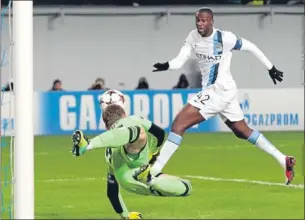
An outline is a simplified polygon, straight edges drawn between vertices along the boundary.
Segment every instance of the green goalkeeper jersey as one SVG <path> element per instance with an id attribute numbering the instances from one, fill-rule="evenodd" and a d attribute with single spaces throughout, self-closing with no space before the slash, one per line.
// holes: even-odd
<path id="1" fill-rule="evenodd" d="M 96 148 L 105 148 L 105 154 L 108 164 L 107 187 L 107 195 L 115 211 L 122 217 L 127 218 L 129 214 L 128 210 L 124 203 L 119 190 L 119 186 L 130 192 L 145 195 L 179 196 L 188 194 L 189 190 L 188 184 L 177 178 L 169 177 L 156 177 L 148 184 L 137 181 L 134 177 L 136 173 L 142 165 L 146 165 L 152 163 L 152 158 L 155 158 L 164 140 L 165 133 L 163 129 L 149 121 L 143 118 L 136 116 L 130 116 L 121 119 L 114 123 L 109 130 L 91 139 L 89 144 L 85 149 L 90 150 Z M 143 131 L 144 129 L 146 143 L 141 146 L 133 146 L 142 148 L 138 154 L 129 154 L 125 149 L 134 143 L 138 145 L 136 141 L 143 137 Z"/>
<path id="2" fill-rule="evenodd" d="M 133 115 L 128 117 L 123 118 L 118 121 L 112 126 L 110 130 L 115 129 L 113 128 L 130 127 L 139 126 L 143 127 L 146 133 L 147 139 L 146 145 L 143 148 L 138 154 L 128 154 L 126 151 L 124 146 L 107 147 L 105 153 L 106 159 L 108 163 L 108 173 L 114 175 L 116 170 L 117 172 L 124 163 L 131 169 L 138 168 L 143 165 L 148 164 L 154 154 L 158 152 L 158 141 L 156 137 L 147 131 L 152 127 L 152 122 L 144 119 L 138 116 Z M 126 137 L 117 136 L 116 139 L 124 138 Z"/>
<path id="3" fill-rule="evenodd" d="M 87 144 L 84 152 L 96 148 L 106 148 L 105 154 L 108 164 L 107 187 L 107 195 L 116 213 L 117 213 L 124 218 L 132 218 L 132 214 L 138 217 L 139 213 L 130 213 L 125 204 L 120 193 L 120 187 L 130 192 L 142 195 L 167 196 L 184 196 L 189 195 L 191 188 L 190 183 L 174 176 L 164 175 L 158 175 L 151 179 L 151 181 L 144 183 L 136 180 L 135 176 L 143 165 L 151 164 L 156 157 L 159 150 L 164 140 L 165 133 L 163 129 L 151 122 L 138 116 L 130 116 L 128 117 L 122 118 L 113 124 L 109 130 L 91 139 L 89 143 L 84 139 L 81 145 Z M 140 152 L 133 154 L 127 153 L 126 148 L 135 149 L 139 148 Z M 145 134 L 145 138 L 144 139 L 143 130 Z M 132 144 L 136 144 L 133 146 L 129 146 Z M 144 144 L 142 146 L 138 144 Z"/>

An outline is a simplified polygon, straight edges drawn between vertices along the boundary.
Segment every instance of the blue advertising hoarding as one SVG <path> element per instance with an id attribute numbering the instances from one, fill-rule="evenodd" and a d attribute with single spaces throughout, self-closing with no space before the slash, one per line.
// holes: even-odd
<path id="1" fill-rule="evenodd" d="M 101 117 L 102 113 L 99 104 L 99 99 L 104 91 L 93 91 L 71 92 L 61 91 L 63 92 L 35 92 L 34 103 L 34 129 L 35 135 L 70 135 L 75 129 L 82 129 L 87 134 L 98 134 L 104 131 L 105 127 Z M 262 131 L 285 131 L 304 130 L 304 89 L 241 89 L 239 92 L 239 102 L 244 114 L 246 123 L 252 128 Z M 200 90 L 136 90 L 132 91 L 123 91 L 126 102 L 126 113 L 138 115 L 148 119 L 163 128 L 168 132 L 176 115 L 193 95 L 194 95 Z M 2 93 L 1 106 L 1 132 L 3 136 L 12 136 L 15 122 L 14 110 L 16 103 L 14 103 L 14 95 L 8 92 Z M 224 132 L 229 130 L 219 117 L 214 117 L 205 122 L 188 129 L 187 132 Z M 274 99 L 274 97 L 281 97 L 281 99 Z"/>
<path id="2" fill-rule="evenodd" d="M 39 96 L 40 109 L 39 116 L 39 133 L 46 135 L 59 135 L 70 134 L 77 129 L 81 129 L 87 134 L 98 134 L 106 129 L 102 120 L 102 112 L 100 108 L 99 101 L 102 91 L 87 91 L 85 92 L 54 92 L 40 93 Z M 198 92 L 198 90 L 139 90 L 135 91 L 121 91 L 124 93 L 126 102 L 126 110 L 127 114 L 136 114 L 152 121 L 167 131 L 169 131 L 173 120 L 175 116 L 186 103 L 189 98 Z M 206 122 L 195 126 L 188 130 L 192 132 L 212 132 L 218 130 L 218 118 L 214 118 Z"/>

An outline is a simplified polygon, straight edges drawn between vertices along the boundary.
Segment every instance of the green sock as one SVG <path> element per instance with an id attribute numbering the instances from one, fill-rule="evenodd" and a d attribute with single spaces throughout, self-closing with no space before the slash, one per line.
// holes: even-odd
<path id="1" fill-rule="evenodd" d="M 186 196 L 190 194 L 192 189 L 191 183 L 189 181 L 181 179 L 177 177 L 164 174 L 161 175 L 153 179 L 151 183 L 151 186 L 154 193 L 161 196 Z"/>

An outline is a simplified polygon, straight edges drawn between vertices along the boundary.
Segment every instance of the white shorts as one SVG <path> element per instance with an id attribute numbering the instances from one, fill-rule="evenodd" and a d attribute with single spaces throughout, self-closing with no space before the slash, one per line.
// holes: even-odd
<path id="1" fill-rule="evenodd" d="M 237 89 L 226 91 L 221 90 L 214 84 L 205 90 L 198 93 L 189 100 L 188 103 L 195 107 L 199 109 L 199 111 L 203 117 L 207 120 L 212 117 L 218 115 L 222 118 L 223 122 L 224 121 L 228 120 L 232 122 L 244 120 L 244 115 L 239 103 L 237 95 Z"/>

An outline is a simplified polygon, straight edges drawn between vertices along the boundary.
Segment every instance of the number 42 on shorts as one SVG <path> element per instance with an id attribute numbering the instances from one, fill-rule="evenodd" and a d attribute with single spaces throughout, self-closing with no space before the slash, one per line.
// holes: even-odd
<path id="1" fill-rule="evenodd" d="M 197 97 L 198 98 L 193 101 L 199 102 L 203 105 L 205 105 L 205 102 L 210 99 L 210 95 L 206 94 L 202 94 L 202 92 L 201 92 L 196 95 Z"/>

